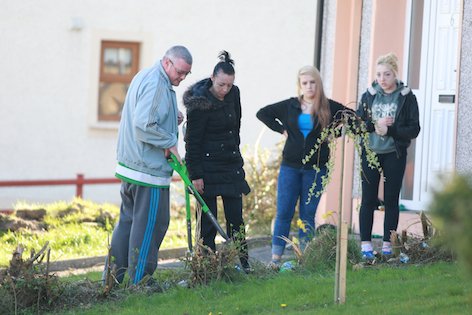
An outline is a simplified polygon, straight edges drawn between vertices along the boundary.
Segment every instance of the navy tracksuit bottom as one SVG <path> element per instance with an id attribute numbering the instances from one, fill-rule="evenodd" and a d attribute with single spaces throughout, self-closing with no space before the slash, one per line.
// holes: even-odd
<path id="1" fill-rule="evenodd" d="M 147 187 L 123 182 L 120 190 L 122 201 L 119 220 L 113 232 L 111 244 L 111 249 L 112 261 L 110 265 L 116 272 L 116 278 L 121 283 L 127 270 L 131 281 L 134 285 L 138 283 L 147 275 L 152 275 L 157 268 L 158 252 L 169 225 L 169 188 L 165 188 Z M 109 265 L 106 261 L 104 276 Z"/>

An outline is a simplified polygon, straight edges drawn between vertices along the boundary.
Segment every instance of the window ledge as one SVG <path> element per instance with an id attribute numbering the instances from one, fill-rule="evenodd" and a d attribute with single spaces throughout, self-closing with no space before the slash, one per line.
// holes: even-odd
<path id="1" fill-rule="evenodd" d="M 90 128 L 94 129 L 111 130 L 117 130 L 119 127 L 119 122 L 112 122 L 102 121 L 98 121 L 91 124 L 90 123 Z"/>

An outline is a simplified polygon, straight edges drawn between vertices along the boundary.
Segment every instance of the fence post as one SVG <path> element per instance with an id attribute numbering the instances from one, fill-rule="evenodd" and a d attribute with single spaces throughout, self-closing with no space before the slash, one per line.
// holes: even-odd
<path id="1" fill-rule="evenodd" d="M 84 175 L 82 174 L 77 174 L 76 191 L 76 197 L 82 198 L 83 196 L 83 191 L 84 179 Z"/>

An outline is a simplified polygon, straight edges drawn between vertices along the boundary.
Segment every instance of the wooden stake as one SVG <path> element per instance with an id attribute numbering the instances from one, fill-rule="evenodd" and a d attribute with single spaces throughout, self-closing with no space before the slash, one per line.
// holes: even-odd
<path id="1" fill-rule="evenodd" d="M 341 141 L 341 166 L 340 187 L 339 202 L 338 217 L 337 232 L 336 255 L 335 289 L 335 294 L 334 299 L 336 304 L 344 304 L 346 299 L 346 279 L 347 257 L 348 226 L 347 222 L 343 219 L 343 186 L 344 164 L 345 136 L 345 127 L 343 127 Z"/>

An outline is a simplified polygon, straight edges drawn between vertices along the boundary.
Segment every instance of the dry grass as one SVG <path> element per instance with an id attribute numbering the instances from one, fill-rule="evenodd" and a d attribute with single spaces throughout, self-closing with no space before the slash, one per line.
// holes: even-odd
<path id="1" fill-rule="evenodd" d="M 38 311 L 53 303 L 59 298 L 61 291 L 57 277 L 49 273 L 49 262 L 50 252 L 47 242 L 38 253 L 32 251 L 29 258 L 23 259 L 24 247 L 20 245 L 14 251 L 8 268 L 0 272 L 0 304 L 1 308 L 16 314 L 19 310 L 27 308 L 36 308 Z M 46 264 L 41 264 L 45 257 L 46 259 Z"/>
<path id="2" fill-rule="evenodd" d="M 183 260 L 186 269 L 190 270 L 189 286 L 205 285 L 213 281 L 227 280 L 234 278 L 238 271 L 235 267 L 239 256 L 239 251 L 233 242 L 223 244 L 216 252 L 205 246 L 200 241 L 196 244 L 194 253 L 188 253 Z"/>

